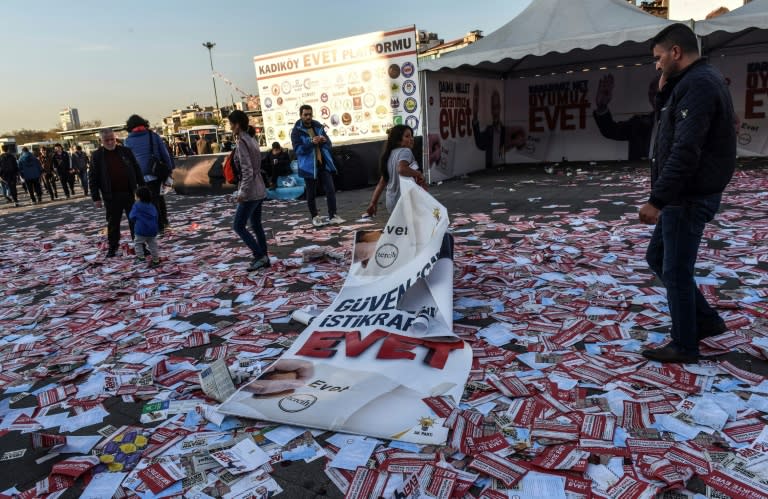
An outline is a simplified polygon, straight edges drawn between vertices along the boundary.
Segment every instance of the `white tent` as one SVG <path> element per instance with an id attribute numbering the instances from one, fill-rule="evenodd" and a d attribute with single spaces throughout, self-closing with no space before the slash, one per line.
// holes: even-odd
<path id="1" fill-rule="evenodd" d="M 757 46 L 768 43 L 768 0 L 753 0 L 752 2 L 721 16 L 708 20 L 695 22 L 694 30 L 702 39 L 702 50 L 704 54 L 711 55 L 724 51 L 732 52 L 737 51 L 754 51 Z M 765 46 L 759 48 L 759 52 L 765 52 Z"/>
<path id="2" fill-rule="evenodd" d="M 534 0 L 526 9 L 508 23 L 484 38 L 465 48 L 436 59 L 420 63 L 420 69 L 431 71 L 443 69 L 467 69 L 507 76 L 513 73 L 517 76 L 530 75 L 543 68 L 550 70 L 575 69 L 591 63 L 610 63 L 617 64 L 641 62 L 651 62 L 651 52 L 647 41 L 672 22 L 648 14 L 624 0 Z"/>

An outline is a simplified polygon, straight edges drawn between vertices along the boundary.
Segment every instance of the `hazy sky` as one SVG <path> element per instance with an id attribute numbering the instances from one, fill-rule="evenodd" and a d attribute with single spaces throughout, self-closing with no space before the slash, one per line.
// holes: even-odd
<path id="1" fill-rule="evenodd" d="M 105 124 L 124 123 L 129 114 L 138 113 L 156 124 L 173 110 L 196 102 L 202 105 L 215 104 L 207 49 L 201 44 L 209 40 L 217 44 L 213 51 L 214 68 L 247 93 L 256 92 L 253 56 L 349 36 L 415 24 L 417 28 L 435 32 L 447 41 L 477 28 L 488 34 L 515 17 L 531 0 L 421 0 L 373 2 L 366 0 L 291 1 L 235 0 L 225 2 L 193 0 L 138 0 L 119 2 L 84 0 L 3 0 L 0 5 L 2 60 L 0 67 L 0 133 L 22 128 L 49 129 L 58 126 L 58 111 L 67 106 L 78 108 L 81 121 L 101 119 Z M 237 92 L 220 80 L 216 81 L 220 106 L 239 98 Z"/>

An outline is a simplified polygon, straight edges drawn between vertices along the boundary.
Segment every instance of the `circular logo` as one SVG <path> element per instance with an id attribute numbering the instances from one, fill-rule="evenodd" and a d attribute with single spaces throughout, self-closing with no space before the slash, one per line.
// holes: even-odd
<path id="1" fill-rule="evenodd" d="M 320 114 L 322 119 L 327 119 L 330 117 L 331 113 L 330 109 L 326 106 L 322 106 L 320 110 Z"/>
<path id="2" fill-rule="evenodd" d="M 406 78 L 410 78 L 414 73 L 415 69 L 414 65 L 410 62 L 406 62 L 402 65 L 401 69 L 402 75 Z"/>
<path id="3" fill-rule="evenodd" d="M 270 97 L 266 97 L 263 102 L 264 102 L 264 106 L 267 108 L 271 108 L 272 106 L 272 100 Z"/>
<path id="4" fill-rule="evenodd" d="M 419 121 L 417 117 L 412 115 L 410 115 L 405 119 L 405 124 L 414 130 L 418 129 Z"/>
<path id="5" fill-rule="evenodd" d="M 416 90 L 416 83 L 412 80 L 405 80 L 402 85 L 402 90 L 405 95 L 409 96 L 414 94 Z"/>
<path id="6" fill-rule="evenodd" d="M 289 81 L 284 81 L 282 84 L 281 89 L 283 93 L 287 94 L 291 92 L 291 85 Z"/>
<path id="7" fill-rule="evenodd" d="M 409 97 L 405 99 L 403 106 L 405 110 L 409 113 L 412 113 L 416 111 L 417 107 L 417 103 L 416 99 L 412 97 Z"/>
<path id="8" fill-rule="evenodd" d="M 395 79 L 399 77 L 400 75 L 400 67 L 396 64 L 391 64 L 388 69 L 388 74 L 391 79 Z"/>
<path id="9" fill-rule="evenodd" d="M 387 268 L 394 264 L 397 259 L 399 252 L 398 248 L 392 244 L 388 243 L 384 244 L 376 250 L 375 258 L 376 262 L 379 266 L 383 268 Z"/>
<path id="10" fill-rule="evenodd" d="M 271 86 L 271 91 L 274 96 L 276 96 L 280 94 L 280 86 L 276 84 L 275 84 Z"/>
<path id="11" fill-rule="evenodd" d="M 751 135 L 748 133 L 743 133 L 738 135 L 738 143 L 741 145 L 748 145 L 751 141 Z"/>
<path id="12" fill-rule="evenodd" d="M 293 413 L 302 411 L 309 408 L 317 401 L 317 397 L 309 394 L 294 394 L 281 398 L 277 405 L 285 412 Z"/>
<path id="13" fill-rule="evenodd" d="M 326 102 L 328 101 L 328 94 L 324 92 L 320 94 L 320 100 L 325 103 Z"/>

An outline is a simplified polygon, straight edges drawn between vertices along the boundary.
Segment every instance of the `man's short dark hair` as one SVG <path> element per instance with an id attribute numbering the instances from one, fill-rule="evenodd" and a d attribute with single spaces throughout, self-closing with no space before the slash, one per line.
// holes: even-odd
<path id="1" fill-rule="evenodd" d="M 303 104 L 305 105 L 300 106 L 299 111 L 299 115 L 301 115 L 305 109 L 311 111 L 313 110 L 311 106 L 307 104 Z"/>
<path id="2" fill-rule="evenodd" d="M 63 147 L 60 143 L 56 143 L 55 145 L 54 143 L 54 148 L 63 148 Z"/>
<path id="3" fill-rule="evenodd" d="M 699 54 L 698 42 L 695 33 L 686 25 L 682 23 L 675 23 L 665 28 L 652 39 L 651 46 L 652 51 L 656 45 L 660 45 L 666 49 L 670 49 L 671 47 L 676 45 L 680 47 L 684 54 Z"/>
<path id="4" fill-rule="evenodd" d="M 280 149 L 281 147 L 280 143 L 276 141 L 272 143 L 272 149 Z"/>
<path id="5" fill-rule="evenodd" d="M 7 144 L 3 144 L 0 148 L 3 152 L 8 152 L 9 150 L 9 146 Z"/>
<path id="6" fill-rule="evenodd" d="M 77 145 L 75 149 L 77 150 L 75 151 L 82 151 L 82 146 L 78 145 Z"/>
<path id="7" fill-rule="evenodd" d="M 137 188 L 136 193 L 136 197 L 141 201 L 147 203 L 151 202 L 151 193 L 148 187 L 144 186 L 141 186 Z"/>
<path id="8" fill-rule="evenodd" d="M 142 126 L 149 127 L 149 122 L 140 116 L 135 114 L 129 117 L 126 123 L 126 128 L 129 133 L 135 128 Z"/>
<path id="9" fill-rule="evenodd" d="M 26 147 L 22 147 L 22 152 L 29 152 L 29 148 L 25 146 Z"/>

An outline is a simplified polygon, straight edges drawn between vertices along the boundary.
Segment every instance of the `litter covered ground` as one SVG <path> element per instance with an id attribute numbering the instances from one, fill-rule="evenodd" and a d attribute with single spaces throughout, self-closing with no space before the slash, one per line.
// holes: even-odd
<path id="1" fill-rule="evenodd" d="M 310 305 L 327 307 L 345 280 L 355 230 L 383 226 L 385 210 L 373 221 L 358 220 L 370 198 L 371 189 L 336 194 L 346 225 L 312 228 L 304 201 L 269 201 L 263 211 L 273 259 L 272 268 L 248 274 L 249 253 L 230 228 L 235 206 L 224 197 L 168 197 L 172 232 L 159 240 L 163 262 L 157 269 L 134 261 L 124 223 L 124 243 L 116 258 L 105 259 L 104 213 L 85 200 L 53 206 L 2 211 L 0 223 L 0 459 L 0 497 L 269 497 L 348 497 L 533 498 L 693 496 L 755 498 L 768 496 L 768 307 L 765 302 L 768 285 L 768 172 L 758 163 L 739 168 L 715 221 L 707 227 L 697 268 L 698 284 L 726 321 L 729 332 L 704 340 L 699 365 L 662 365 L 646 361 L 639 352 L 668 341 L 669 320 L 664 291 L 649 271 L 643 257 L 652 228 L 638 223 L 637 208 L 647 197 L 649 182 L 646 168 L 576 165 L 567 171 L 526 168 L 491 171 L 430 187 L 430 193 L 448 208 L 455 242 L 454 330 L 473 347 L 473 367 L 461 401 L 440 398 L 430 401 L 451 429 L 446 446 L 434 447 L 312 430 L 221 415 L 214 397 L 229 391 L 224 363 L 237 387 L 263 370 L 289 346 L 304 326 L 291 320 L 292 311 Z"/>

